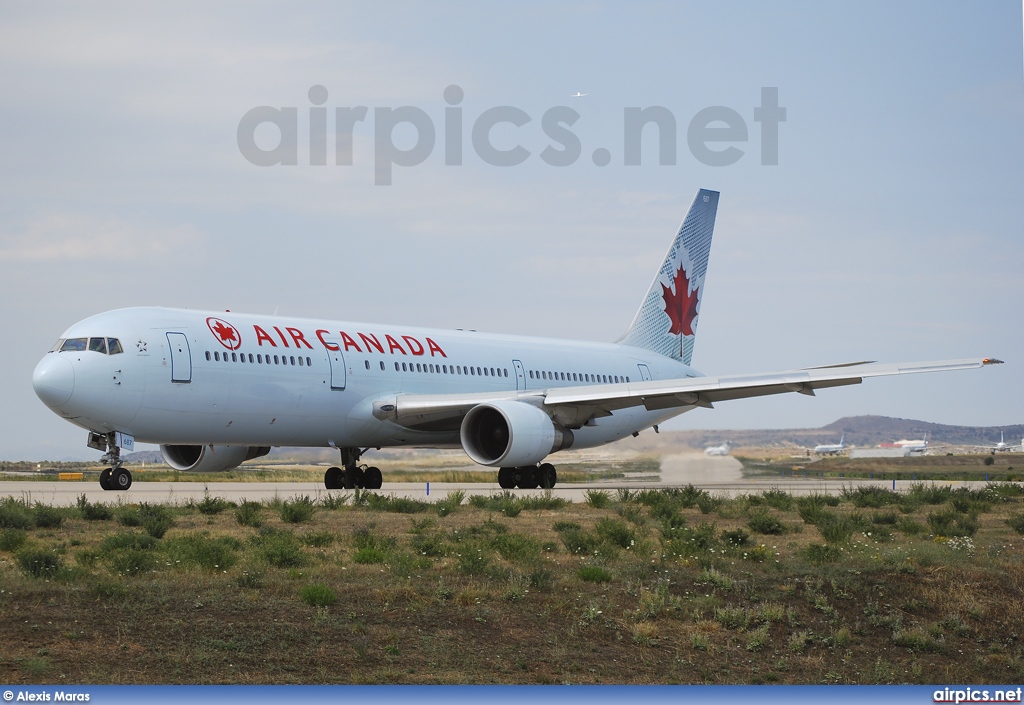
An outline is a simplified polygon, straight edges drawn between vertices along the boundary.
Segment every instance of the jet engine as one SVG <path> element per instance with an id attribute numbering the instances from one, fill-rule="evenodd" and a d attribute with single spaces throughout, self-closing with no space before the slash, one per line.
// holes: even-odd
<path id="1" fill-rule="evenodd" d="M 201 473 L 226 471 L 235 468 L 243 462 L 266 455 L 270 452 L 270 447 L 244 446 L 179 445 L 178 445 L 161 445 L 160 449 L 166 463 L 176 470 Z"/>
<path id="2" fill-rule="evenodd" d="M 482 465 L 496 467 L 519 467 L 538 463 L 551 453 L 571 446 L 574 439 L 573 432 L 558 425 L 542 410 L 535 406 L 523 402 L 502 400 L 478 405 L 469 410 L 462 423 L 460 435 L 463 448 L 473 461 Z"/>

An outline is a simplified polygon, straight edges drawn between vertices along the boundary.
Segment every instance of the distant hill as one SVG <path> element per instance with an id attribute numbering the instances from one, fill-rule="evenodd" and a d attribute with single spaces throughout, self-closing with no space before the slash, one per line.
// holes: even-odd
<path id="1" fill-rule="evenodd" d="M 921 439 L 927 431 L 930 441 L 940 444 L 965 445 L 986 445 L 998 442 L 1003 431 L 1007 443 L 1019 443 L 1024 434 L 1024 425 L 1012 425 L 996 427 L 973 427 L 945 425 L 922 421 L 873 415 L 868 416 L 845 417 L 817 429 L 698 430 L 665 432 L 659 435 L 644 432 L 636 441 L 627 440 L 619 443 L 632 444 L 638 450 L 658 450 L 670 445 L 681 445 L 693 448 L 702 448 L 728 441 L 738 447 L 810 447 L 823 443 L 836 443 L 844 433 L 846 443 L 862 447 L 869 447 L 902 439 Z"/>

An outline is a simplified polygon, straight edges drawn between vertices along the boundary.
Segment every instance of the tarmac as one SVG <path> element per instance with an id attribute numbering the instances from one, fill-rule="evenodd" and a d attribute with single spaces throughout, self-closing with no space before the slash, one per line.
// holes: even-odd
<path id="1" fill-rule="evenodd" d="M 740 462 L 731 457 L 709 457 L 699 453 L 664 456 L 657 481 L 652 474 L 617 480 L 575 484 L 558 484 L 551 494 L 577 503 L 585 501 L 587 491 L 602 490 L 613 494 L 620 489 L 670 488 L 691 485 L 706 490 L 713 495 L 727 497 L 757 493 L 776 488 L 796 495 L 840 493 L 844 488 L 860 486 L 877 486 L 904 492 L 916 483 L 910 480 L 888 481 L 849 478 L 827 479 L 810 476 L 776 477 L 745 477 Z M 202 501 L 206 494 L 233 502 L 270 500 L 276 497 L 283 500 L 305 496 L 315 499 L 329 493 L 352 493 L 352 490 L 326 490 L 321 483 L 295 482 L 135 482 L 127 492 L 101 490 L 97 481 L 30 481 L 0 480 L 0 497 L 12 497 L 53 506 L 74 506 L 83 493 L 91 503 L 136 503 L 140 502 L 179 504 Z M 468 496 L 501 492 L 496 483 L 384 483 L 380 493 L 429 501 L 443 500 L 452 491 L 461 490 Z M 959 486 L 985 486 L 983 482 L 944 482 L 938 483 Z M 517 493 L 543 494 L 546 490 L 512 490 Z M 388 469 L 382 468 L 386 480 Z"/>

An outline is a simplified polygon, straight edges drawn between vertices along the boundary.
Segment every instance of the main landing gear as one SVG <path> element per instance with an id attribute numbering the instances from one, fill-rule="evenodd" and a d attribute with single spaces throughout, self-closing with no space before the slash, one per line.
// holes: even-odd
<path id="1" fill-rule="evenodd" d="M 382 485 L 382 474 L 378 467 L 359 465 L 358 462 L 364 451 L 357 448 L 340 448 L 343 468 L 331 467 L 324 474 L 324 484 L 326 489 L 380 489 Z"/>
<path id="2" fill-rule="evenodd" d="M 102 436 L 106 445 L 106 454 L 101 458 L 101 462 L 110 463 L 112 466 L 101 471 L 99 480 L 101 488 L 108 491 L 114 490 L 121 491 L 129 489 L 132 483 L 132 474 L 123 467 L 123 462 L 120 457 L 120 449 L 116 443 L 115 433 L 111 432 Z"/>
<path id="3" fill-rule="evenodd" d="M 518 488 L 523 489 L 535 489 L 539 487 L 546 489 L 554 488 L 557 482 L 557 475 L 555 467 L 547 462 L 536 466 L 514 467 L 504 467 L 499 469 L 498 476 L 498 483 L 501 488 L 506 489 Z"/>

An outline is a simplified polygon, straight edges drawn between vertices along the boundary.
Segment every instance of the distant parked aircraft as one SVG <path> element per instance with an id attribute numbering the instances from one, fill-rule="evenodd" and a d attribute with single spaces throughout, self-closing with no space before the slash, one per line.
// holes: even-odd
<path id="1" fill-rule="evenodd" d="M 821 455 L 836 455 L 842 452 L 845 448 L 845 433 L 841 437 L 840 443 L 835 445 L 824 444 L 818 445 L 814 448 L 814 453 Z"/>
<path id="2" fill-rule="evenodd" d="M 923 453 L 928 449 L 928 437 L 926 432 L 923 440 L 908 440 L 904 439 L 894 442 L 893 446 L 902 448 L 914 454 Z"/>

